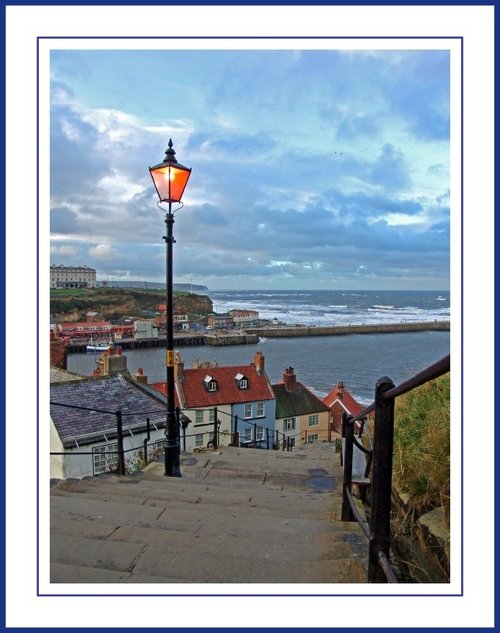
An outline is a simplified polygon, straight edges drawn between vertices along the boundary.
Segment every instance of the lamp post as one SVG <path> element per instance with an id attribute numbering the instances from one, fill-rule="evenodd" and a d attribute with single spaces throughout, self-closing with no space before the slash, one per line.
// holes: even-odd
<path id="1" fill-rule="evenodd" d="M 175 411 L 174 351 L 173 346 L 173 245 L 175 241 L 173 237 L 174 212 L 183 206 L 181 199 L 192 170 L 177 162 L 171 138 L 168 145 L 163 162 L 153 167 L 148 167 L 159 198 L 158 206 L 165 211 L 166 235 L 162 236 L 166 243 L 166 378 L 167 398 L 165 464 L 165 476 L 180 477 L 180 441 L 179 424 Z M 171 206 L 178 202 L 181 206 L 173 211 Z M 161 207 L 161 203 L 168 203 L 168 210 Z"/>

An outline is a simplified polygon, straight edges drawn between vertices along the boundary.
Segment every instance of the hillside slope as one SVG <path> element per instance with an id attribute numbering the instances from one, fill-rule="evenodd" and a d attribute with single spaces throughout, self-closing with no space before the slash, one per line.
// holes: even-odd
<path id="1" fill-rule="evenodd" d="M 153 318 L 159 314 L 158 306 L 165 303 L 165 292 L 160 290 L 150 290 L 115 288 L 92 288 L 58 291 L 51 291 L 50 306 L 51 317 L 57 322 L 70 321 L 84 321 L 87 311 L 96 311 L 105 320 L 118 320 L 124 317 L 145 318 Z M 213 311 L 213 305 L 208 296 L 174 291 L 174 310 L 188 314 L 190 318 L 194 319 L 206 316 Z"/>

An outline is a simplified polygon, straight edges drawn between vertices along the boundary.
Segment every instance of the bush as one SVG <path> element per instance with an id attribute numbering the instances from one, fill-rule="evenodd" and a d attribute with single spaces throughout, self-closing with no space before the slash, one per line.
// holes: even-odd
<path id="1" fill-rule="evenodd" d="M 446 521 L 449 526 L 450 484 L 450 376 L 447 374 L 416 389 L 396 399 L 393 474 L 393 481 L 396 488 L 408 496 L 408 504 L 415 518 L 436 507 L 442 507 Z"/>

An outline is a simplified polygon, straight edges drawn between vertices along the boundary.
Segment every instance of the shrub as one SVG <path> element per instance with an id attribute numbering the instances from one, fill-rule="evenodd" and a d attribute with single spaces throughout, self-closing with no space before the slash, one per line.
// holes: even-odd
<path id="1" fill-rule="evenodd" d="M 393 481 L 396 488 L 407 495 L 409 507 L 415 517 L 437 507 L 442 507 L 446 521 L 449 526 L 450 483 L 450 376 L 447 374 L 418 388 L 396 399 L 393 474 Z"/>

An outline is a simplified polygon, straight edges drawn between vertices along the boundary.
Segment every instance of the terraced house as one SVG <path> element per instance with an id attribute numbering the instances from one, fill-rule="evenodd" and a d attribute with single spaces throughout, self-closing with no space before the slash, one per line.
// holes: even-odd
<path id="1" fill-rule="evenodd" d="M 281 382 L 272 386 L 276 401 L 276 420 L 275 425 L 277 430 L 292 438 L 293 443 L 312 443 L 331 440 L 330 421 L 330 411 L 327 405 L 302 384 L 298 381 L 293 368 L 289 367 L 285 371 Z"/>
<path id="2" fill-rule="evenodd" d="M 179 354 L 176 355 L 175 374 L 176 395 L 183 412 L 191 421 L 186 434 L 186 450 L 190 451 L 196 448 L 207 447 L 214 439 L 214 421 L 218 422 L 218 443 L 224 445 L 239 441 L 242 445 L 255 446 L 272 449 L 275 425 L 275 403 L 274 394 L 264 368 L 265 360 L 262 352 L 257 352 L 254 357 L 254 362 L 244 365 L 219 367 L 206 363 L 188 369 L 184 367 Z"/>

